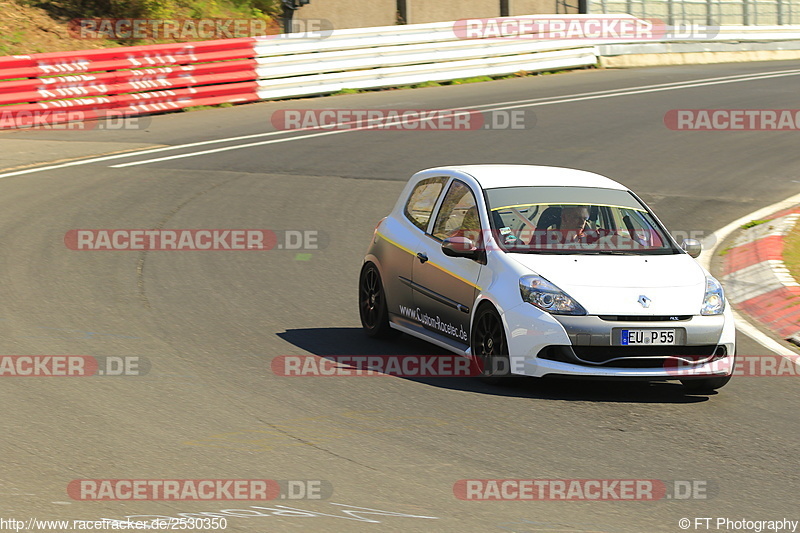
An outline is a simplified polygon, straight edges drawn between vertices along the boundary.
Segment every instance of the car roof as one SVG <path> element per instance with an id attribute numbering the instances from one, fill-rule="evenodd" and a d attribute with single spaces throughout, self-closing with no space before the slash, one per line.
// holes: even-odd
<path id="1" fill-rule="evenodd" d="M 574 169 L 549 166 L 492 164 L 490 165 L 464 165 L 440 167 L 426 170 L 425 173 L 445 173 L 454 176 L 460 174 L 468 175 L 475 179 L 483 189 L 526 186 L 587 187 L 592 187 L 623 190 L 629 190 L 625 186 L 604 176 L 590 172 Z"/>

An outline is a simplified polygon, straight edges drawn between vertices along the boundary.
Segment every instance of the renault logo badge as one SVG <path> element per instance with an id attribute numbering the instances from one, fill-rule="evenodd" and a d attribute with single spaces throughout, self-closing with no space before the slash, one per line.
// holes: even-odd
<path id="1" fill-rule="evenodd" d="M 651 301 L 649 298 L 644 295 L 640 295 L 637 301 L 641 304 L 643 308 L 649 308 Z"/>

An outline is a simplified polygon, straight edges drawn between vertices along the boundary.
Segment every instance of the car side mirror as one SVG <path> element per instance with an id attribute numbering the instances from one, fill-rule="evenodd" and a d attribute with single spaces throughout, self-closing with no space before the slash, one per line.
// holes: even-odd
<path id="1" fill-rule="evenodd" d="M 701 242 L 695 239 L 684 239 L 681 244 L 681 248 L 688 253 L 691 257 L 696 258 L 701 254 L 702 250 L 702 246 Z"/>
<path id="2" fill-rule="evenodd" d="M 462 257 L 477 260 L 481 257 L 481 251 L 476 247 L 474 242 L 470 239 L 465 237 L 451 237 L 443 240 L 441 247 L 444 254 L 451 257 Z"/>

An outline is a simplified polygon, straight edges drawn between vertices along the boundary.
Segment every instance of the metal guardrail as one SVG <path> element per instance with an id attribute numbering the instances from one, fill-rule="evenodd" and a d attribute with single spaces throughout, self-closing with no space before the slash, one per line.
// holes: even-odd
<path id="1" fill-rule="evenodd" d="M 523 71 L 537 71 L 590 66 L 598 63 L 594 47 L 581 42 L 559 43 L 525 40 L 501 41 L 484 39 L 472 40 L 461 39 L 454 30 L 454 22 L 439 23 L 339 30 L 323 40 L 285 41 L 259 40 L 256 46 L 259 80 L 259 96 L 266 99 L 329 93 L 345 89 L 375 88 L 488 75 L 503 75 Z"/>
<path id="2" fill-rule="evenodd" d="M 717 34 L 700 38 L 675 34 L 647 40 L 602 40 L 568 39 L 538 40 L 526 38 L 498 39 L 461 39 L 453 22 L 340 30 L 324 38 L 253 38 L 69 52 L 0 57 L 0 128 L 55 123 L 110 114 L 142 114 L 175 110 L 190 106 L 240 102 L 334 93 L 343 89 L 377 88 L 465 78 L 584 67 L 598 64 L 600 54 L 642 53 L 635 44 L 662 45 L 660 50 L 672 52 L 671 43 L 680 43 L 680 51 L 706 51 L 709 43 L 782 43 L 800 40 L 800 26 L 725 26 Z M 552 15 L 561 19 L 588 20 L 599 16 L 581 15 Z"/>
<path id="3" fill-rule="evenodd" d="M 779 41 L 800 40 L 800 26 L 765 26 L 761 27 L 737 26 L 701 29 L 717 35 L 703 36 L 681 35 L 681 27 L 672 35 L 653 40 L 594 40 L 460 39 L 454 30 L 454 22 L 337 31 L 323 42 L 276 42 L 260 41 L 256 44 L 259 80 L 259 97 L 269 99 L 330 93 L 345 89 L 377 88 L 486 75 L 506 75 L 521 71 L 532 72 L 556 69 L 579 68 L 598 64 L 598 57 L 608 49 L 614 55 L 638 52 L 635 48 L 614 45 L 645 43 L 688 43 L 680 51 L 690 51 L 693 44 L 698 51 L 706 51 L 703 43 Z M 598 16 L 582 15 L 562 16 L 557 18 L 594 20 Z M 630 14 L 618 17 L 634 19 Z M 544 17 L 537 14 L 528 18 Z"/>

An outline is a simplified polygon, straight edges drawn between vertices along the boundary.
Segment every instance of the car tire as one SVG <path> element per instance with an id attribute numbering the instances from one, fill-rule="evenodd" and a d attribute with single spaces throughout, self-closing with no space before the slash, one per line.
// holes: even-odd
<path id="1" fill-rule="evenodd" d="M 504 327 L 501 318 L 493 306 L 485 304 L 477 310 L 473 323 L 471 339 L 471 351 L 481 371 L 480 377 L 482 381 L 492 384 L 502 383 L 511 375 L 508 348 Z"/>
<path id="2" fill-rule="evenodd" d="M 389 338 L 399 335 L 398 331 L 391 328 L 389 324 L 387 303 L 379 271 L 373 263 L 366 263 L 362 269 L 359 281 L 359 309 L 362 326 L 367 336 L 375 338 Z"/>

